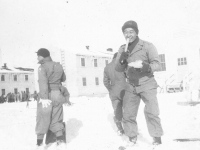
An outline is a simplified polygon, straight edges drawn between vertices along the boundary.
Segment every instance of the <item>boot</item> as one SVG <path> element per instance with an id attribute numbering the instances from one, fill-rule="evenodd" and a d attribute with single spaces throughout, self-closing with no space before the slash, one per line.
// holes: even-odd
<path id="1" fill-rule="evenodd" d="M 161 139 L 161 137 L 153 137 L 153 143 L 151 144 L 155 145 L 159 145 L 162 144 Z"/>
<path id="2" fill-rule="evenodd" d="M 124 134 L 124 130 L 122 126 L 121 122 L 117 121 L 119 122 L 116 122 L 116 125 L 118 129 L 118 133 L 120 136 Z"/>
<path id="3" fill-rule="evenodd" d="M 67 147 L 65 140 L 64 142 L 64 137 L 63 136 L 59 136 L 58 138 L 57 136 L 57 148 L 58 150 L 62 150 L 67 148 L 66 145 Z"/>
<path id="4" fill-rule="evenodd" d="M 64 128 L 62 131 L 62 135 L 57 137 L 56 138 L 57 145 L 64 144 L 66 144 L 66 140 L 65 127 L 65 122 L 63 122 Z"/>
<path id="5" fill-rule="evenodd" d="M 57 140 L 57 145 L 62 144 L 60 143 L 64 143 L 64 139 L 63 136 L 58 136 L 56 142 Z"/>
<path id="6" fill-rule="evenodd" d="M 43 139 L 37 139 L 37 146 L 41 146 L 43 143 Z"/>
<path id="7" fill-rule="evenodd" d="M 43 139 L 37 139 L 37 143 L 35 149 L 36 150 L 44 150 Z"/>
<path id="8" fill-rule="evenodd" d="M 136 144 L 137 140 L 137 136 L 132 136 L 134 137 L 129 137 L 129 141 L 134 144 Z"/>

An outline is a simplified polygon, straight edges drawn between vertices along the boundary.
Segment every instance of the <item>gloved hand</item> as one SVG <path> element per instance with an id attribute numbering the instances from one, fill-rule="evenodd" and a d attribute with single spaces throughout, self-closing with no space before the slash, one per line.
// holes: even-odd
<path id="1" fill-rule="evenodd" d="M 141 72 L 151 72 L 151 68 L 149 64 L 143 61 L 142 64 Z"/>
<path id="2" fill-rule="evenodd" d="M 67 96 L 66 98 L 65 96 L 66 102 L 68 105 L 71 105 L 71 103 L 69 99 L 69 96 Z"/>
<path id="3" fill-rule="evenodd" d="M 128 52 L 122 52 L 120 57 L 119 60 L 120 63 L 123 64 L 127 63 L 128 55 L 129 57 Z"/>
<path id="4" fill-rule="evenodd" d="M 44 108 L 49 106 L 51 104 L 51 100 L 47 99 L 40 99 L 39 103 L 42 103 L 42 107 Z"/>
<path id="5" fill-rule="evenodd" d="M 126 45 L 124 44 L 125 45 L 121 45 L 118 51 L 120 53 L 124 52 L 125 50 Z"/>

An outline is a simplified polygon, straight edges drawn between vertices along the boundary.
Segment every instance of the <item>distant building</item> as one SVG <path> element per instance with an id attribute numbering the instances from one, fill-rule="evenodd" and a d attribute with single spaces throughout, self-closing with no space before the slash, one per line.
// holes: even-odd
<path id="1" fill-rule="evenodd" d="M 163 89 L 165 93 L 168 87 L 176 85 L 177 86 L 181 85 L 183 89 L 181 90 L 185 90 L 188 86 L 192 87 L 191 83 L 194 84 L 190 81 L 192 81 L 196 80 L 196 83 L 199 84 L 197 79 L 198 73 L 199 71 L 200 73 L 200 45 L 199 41 L 200 39 L 199 32 L 191 29 L 181 28 L 174 32 L 173 34 L 170 42 L 168 47 L 164 47 L 164 51 L 160 50 L 160 52 L 158 49 L 160 59 L 161 61 L 161 69 L 159 72 L 155 72 L 155 76 L 157 81 L 158 81 L 160 87 L 163 88 Z"/>
<path id="2" fill-rule="evenodd" d="M 34 76 L 33 69 L 27 68 L 10 68 L 6 66 L 6 64 L 0 68 L 0 95 L 5 94 L 11 93 L 15 93 L 20 92 L 21 94 L 21 91 L 26 91 L 32 93 L 34 92 L 35 88 L 34 80 Z"/>
<path id="3" fill-rule="evenodd" d="M 103 74 L 104 68 L 112 59 L 112 53 L 106 53 L 90 51 L 84 51 L 80 52 L 74 53 L 65 52 L 65 56 L 61 58 L 65 58 L 65 66 L 66 74 L 67 78 L 66 85 L 72 95 L 76 96 L 95 95 L 99 95 L 103 94 L 108 93 L 106 88 L 104 87 L 103 82 Z"/>
<path id="4" fill-rule="evenodd" d="M 53 60 L 61 62 L 64 68 L 66 75 L 66 81 L 64 84 L 68 89 L 70 93 L 71 96 L 86 96 L 99 95 L 108 93 L 106 88 L 104 87 L 103 82 L 103 75 L 104 67 L 110 62 L 111 62 L 113 56 L 113 52 L 109 51 L 101 52 L 95 51 L 91 51 L 88 46 L 82 48 L 82 50 L 73 52 L 69 52 L 61 49 L 58 49 L 50 50 L 51 54 Z"/>

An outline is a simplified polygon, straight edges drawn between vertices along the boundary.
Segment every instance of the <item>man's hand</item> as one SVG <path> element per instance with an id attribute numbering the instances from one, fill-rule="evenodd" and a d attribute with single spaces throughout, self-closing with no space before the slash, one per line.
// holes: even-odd
<path id="1" fill-rule="evenodd" d="M 122 52 L 120 58 L 119 57 L 119 62 L 122 64 L 127 60 L 129 55 L 128 56 L 128 52 Z"/>
<path id="2" fill-rule="evenodd" d="M 143 61 L 141 60 L 137 60 L 134 62 L 132 62 L 128 64 L 128 66 L 136 68 L 142 68 L 143 67 L 143 63 L 142 65 Z"/>
<path id="3" fill-rule="evenodd" d="M 42 103 L 43 108 L 47 107 L 51 104 L 51 100 L 47 99 L 40 99 L 39 103 Z"/>
<path id="4" fill-rule="evenodd" d="M 126 45 L 125 44 L 121 46 L 120 47 L 118 51 L 120 53 L 124 52 L 125 50 Z"/>

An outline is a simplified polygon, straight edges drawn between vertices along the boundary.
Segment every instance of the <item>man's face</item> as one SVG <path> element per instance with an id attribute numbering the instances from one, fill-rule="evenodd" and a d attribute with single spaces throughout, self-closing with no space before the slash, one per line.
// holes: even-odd
<path id="1" fill-rule="evenodd" d="M 38 58 L 38 62 L 40 62 L 43 58 L 43 57 L 38 55 L 37 60 Z"/>
<path id="2" fill-rule="evenodd" d="M 135 33 L 134 29 L 130 28 L 126 28 L 123 33 L 126 40 L 127 40 L 128 37 L 129 39 L 129 43 L 133 42 L 135 40 L 137 36 L 136 31 Z"/>

